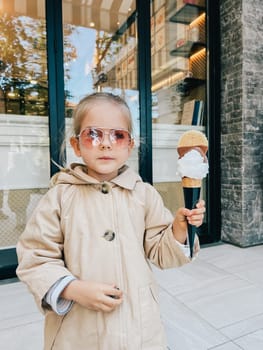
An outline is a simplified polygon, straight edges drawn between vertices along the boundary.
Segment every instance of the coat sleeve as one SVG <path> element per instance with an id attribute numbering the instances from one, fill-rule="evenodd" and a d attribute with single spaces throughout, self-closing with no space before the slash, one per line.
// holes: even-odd
<path id="1" fill-rule="evenodd" d="M 160 195 L 153 186 L 146 184 L 146 203 L 145 226 L 144 248 L 147 258 L 155 265 L 163 269 L 181 266 L 191 261 L 184 253 L 174 237 L 172 229 L 172 225 L 174 218 L 169 210 L 165 207 L 162 199 Z M 196 246 L 198 246 L 198 242 L 196 242 Z"/>
<path id="2" fill-rule="evenodd" d="M 71 275 L 70 271 L 65 266 L 63 256 L 63 248 L 64 238 L 60 223 L 60 212 L 61 194 L 58 190 L 59 185 L 50 190 L 43 196 L 27 224 L 25 229 L 20 238 L 17 244 L 17 252 L 18 260 L 17 275 L 21 281 L 25 283 L 34 297 L 38 306 L 42 312 L 44 311 L 42 303 L 44 297 L 47 292 L 56 281 L 65 276 Z"/>

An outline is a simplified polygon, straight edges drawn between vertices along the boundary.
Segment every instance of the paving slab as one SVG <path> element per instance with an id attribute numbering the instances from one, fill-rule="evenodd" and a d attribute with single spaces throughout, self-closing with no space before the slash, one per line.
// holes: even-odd
<path id="1" fill-rule="evenodd" d="M 198 257 L 194 262 L 177 269 L 162 270 L 152 267 L 160 288 L 160 301 L 162 317 L 167 335 L 169 350 L 263 350 L 263 245 L 249 248 L 241 248 L 228 244 L 221 244 L 202 248 Z M 6 282 L 1 280 L 0 287 L 0 348 L 4 350 L 43 350 L 43 318 L 26 286 L 17 280 L 11 280 Z"/>

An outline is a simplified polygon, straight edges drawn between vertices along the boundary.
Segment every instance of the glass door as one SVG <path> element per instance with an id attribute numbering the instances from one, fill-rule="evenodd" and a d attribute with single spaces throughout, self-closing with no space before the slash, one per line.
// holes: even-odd
<path id="1" fill-rule="evenodd" d="M 47 74 L 46 41 L 45 12 L 45 5 L 44 0 L 37 2 L 37 6 L 26 7 L 17 2 L 12 2 L 5 0 L 0 2 L 0 155 L 1 159 L 0 186 L 0 254 L 1 266 L 6 262 L 1 260 L 6 258 L 6 251 L 13 252 L 18 238 L 24 228 L 27 219 L 39 199 L 48 187 L 49 177 L 49 152 Z"/>
<path id="2" fill-rule="evenodd" d="M 122 96 L 128 104 L 132 113 L 135 136 L 138 140 L 139 134 L 139 108 L 137 82 L 137 46 L 136 11 L 135 1 L 131 0 L 125 1 L 99 1 L 81 2 L 74 0 L 63 2 L 64 59 L 65 102 L 66 118 L 66 129 L 67 141 L 71 132 L 71 118 L 74 108 L 80 99 L 86 95 L 96 91 L 105 91 L 114 93 Z M 129 161 L 131 167 L 138 169 L 137 151 L 135 148 L 133 154 Z M 74 156 L 70 146 L 67 143 L 67 163 L 74 161 Z"/>
<path id="3" fill-rule="evenodd" d="M 154 185 L 162 196 L 167 207 L 174 213 L 179 206 L 184 206 L 184 200 L 181 179 L 177 172 L 177 146 L 180 136 L 188 130 L 198 130 L 206 134 L 207 117 L 206 112 L 207 81 L 206 67 L 207 63 L 206 54 L 206 8 L 204 0 L 179 0 L 175 1 L 153 0 L 151 6 L 151 52 L 152 74 L 152 119 L 153 141 L 153 179 Z M 201 197 L 206 200 L 206 182 L 203 180 Z M 200 230 L 200 235 L 205 234 L 206 223 Z"/>

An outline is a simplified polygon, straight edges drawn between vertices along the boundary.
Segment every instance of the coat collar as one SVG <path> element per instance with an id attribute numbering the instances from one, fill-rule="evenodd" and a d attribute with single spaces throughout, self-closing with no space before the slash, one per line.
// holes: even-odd
<path id="1" fill-rule="evenodd" d="M 127 189 L 132 190 L 134 189 L 137 182 L 142 182 L 142 181 L 141 177 L 130 168 L 126 165 L 124 165 L 119 171 L 119 175 L 111 181 L 113 183 L 119 186 Z"/>
<path id="2" fill-rule="evenodd" d="M 64 183 L 71 184 L 82 184 L 101 185 L 102 183 L 94 178 L 88 175 L 86 166 L 82 164 L 78 163 L 72 163 L 68 168 L 64 169 L 60 169 L 61 171 L 52 178 L 51 183 L 52 185 Z M 129 190 L 133 190 L 137 182 L 142 182 L 141 177 L 130 168 L 126 165 L 119 169 L 119 175 L 107 183 L 111 186 L 116 185 L 124 188 Z"/>

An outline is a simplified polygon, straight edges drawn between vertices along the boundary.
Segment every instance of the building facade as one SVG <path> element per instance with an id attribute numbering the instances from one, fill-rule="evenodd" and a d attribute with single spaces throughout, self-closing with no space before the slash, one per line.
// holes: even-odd
<path id="1" fill-rule="evenodd" d="M 231 1 L 225 0 L 220 2 L 221 46 L 220 58 L 221 74 L 221 110 L 220 114 L 221 124 L 221 201 L 222 205 L 221 214 L 221 238 L 225 241 L 244 247 L 263 243 L 263 158 L 261 149 L 263 144 L 263 101 L 262 97 L 263 87 L 263 46 L 262 42 L 263 32 L 260 22 L 263 14 L 263 3 L 259 1 Z"/>
<path id="2" fill-rule="evenodd" d="M 96 91 L 110 91 L 122 95 L 131 108 L 137 145 L 128 165 L 139 171 L 144 180 L 153 184 L 161 194 L 167 207 L 173 212 L 184 203 L 181 180 L 177 172 L 177 144 L 182 133 L 190 129 L 199 130 L 206 134 L 209 144 L 209 176 L 203 181 L 201 194 L 208 204 L 205 221 L 198 233 L 202 244 L 216 242 L 222 240 L 244 247 L 263 243 L 262 128 L 263 53 L 262 42 L 263 31 L 260 26 L 263 10 L 261 1 L 163 0 L 96 1 L 28 0 L 5 0 L 0 3 L 1 20 L 0 83 L 0 157 L 4 166 L 0 179 L 0 279 L 14 276 L 16 264 L 15 245 L 32 211 L 43 194 L 47 191 L 50 177 L 59 170 L 54 163 L 62 163 L 60 148 L 70 132 L 72 112 L 76 104 L 84 95 Z M 68 164 L 76 159 L 67 143 L 63 155 Z"/>

